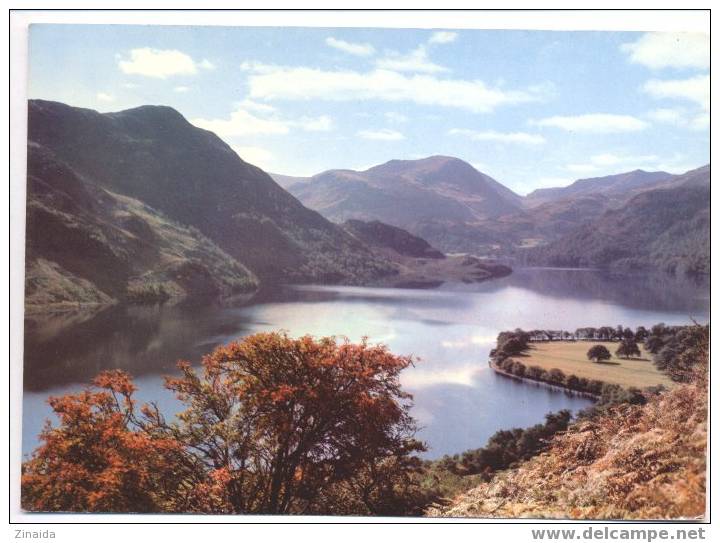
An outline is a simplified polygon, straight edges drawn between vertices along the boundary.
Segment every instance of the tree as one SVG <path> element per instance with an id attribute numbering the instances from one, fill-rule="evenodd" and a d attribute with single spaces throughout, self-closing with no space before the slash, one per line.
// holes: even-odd
<path id="1" fill-rule="evenodd" d="M 216 349 L 203 358 L 201 374 L 186 363 L 179 363 L 180 377 L 168 378 L 165 385 L 187 406 L 175 422 L 167 422 L 155 406 L 145 406 L 140 417 L 134 413 L 129 377 L 119 384 L 126 400 L 113 403 L 114 393 L 60 400 L 53 408 L 69 404 L 74 408 L 57 429 L 48 429 L 43 437 L 45 443 L 24 467 L 23 498 L 32 510 L 164 511 L 226 513 L 404 514 L 413 508 L 420 497 L 412 474 L 421 467 L 415 453 L 425 449 L 414 437 L 416 426 L 409 414 L 411 396 L 402 390 L 398 374 L 412 363 L 411 358 L 392 355 L 385 347 L 306 337 L 293 339 L 282 333 L 258 334 Z M 125 484 L 111 484 L 111 501 L 93 506 L 95 493 L 108 494 L 101 483 L 115 474 L 118 470 Z M 57 498 L 68 485 L 88 495 Z M 96 383 L 119 388 L 104 373 Z M 83 482 L 97 470 L 90 488 Z M 105 458 L 112 459 L 111 471 L 104 467 Z"/>
<path id="2" fill-rule="evenodd" d="M 707 353 L 709 342 L 709 327 L 696 324 L 691 326 L 679 327 L 667 331 L 663 347 L 653 356 L 653 361 L 656 367 L 670 376 L 674 381 L 683 382 L 698 381 L 704 378 L 704 374 L 707 370 Z"/>
<path id="3" fill-rule="evenodd" d="M 649 334 L 648 330 L 643 326 L 639 326 L 636 328 L 635 337 L 636 341 L 641 342 L 645 342 Z"/>
<path id="4" fill-rule="evenodd" d="M 623 339 L 618 347 L 615 354 L 619 357 L 629 358 L 633 356 L 639 357 L 641 353 L 634 339 Z"/>
<path id="5" fill-rule="evenodd" d="M 23 508 L 34 511 L 99 512 L 159 512 L 165 509 L 182 480 L 193 481 L 192 474 L 188 471 L 181 444 L 173 439 L 156 438 L 143 431 L 136 416 L 132 394 L 136 390 L 127 373 L 115 370 L 101 374 L 93 382 L 95 389 L 88 389 L 77 394 L 50 398 L 49 402 L 61 424 L 53 429 L 48 423 L 40 435 L 41 445 L 23 465 L 21 480 Z"/>
<path id="6" fill-rule="evenodd" d="M 592 361 L 596 362 L 600 362 L 611 358 L 611 354 L 607 348 L 603 345 L 595 345 L 589 349 L 587 353 L 587 358 Z"/>

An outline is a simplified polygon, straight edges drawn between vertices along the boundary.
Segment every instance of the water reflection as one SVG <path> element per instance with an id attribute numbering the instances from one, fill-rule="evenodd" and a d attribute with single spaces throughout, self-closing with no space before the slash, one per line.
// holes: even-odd
<path id="1" fill-rule="evenodd" d="M 588 271 L 524 269 L 506 278 L 474 285 L 448 284 L 434 290 L 411 290 L 346 287 L 277 287 L 264 290 L 254 300 L 239 306 L 193 305 L 138 307 L 113 307 L 94 313 L 79 313 L 27 318 L 25 339 L 23 451 L 32 450 L 44 419 L 51 413 L 45 402 L 46 396 L 76 390 L 103 369 L 124 368 L 135 376 L 141 401 L 157 400 L 168 414 L 177 412 L 180 406 L 162 386 L 162 375 L 173 372 L 178 358 L 196 362 L 216 345 L 258 331 L 285 329 L 292 335 L 342 335 L 356 341 L 363 337 L 387 344 L 393 352 L 415 356 L 419 361 L 401 375 L 404 386 L 416 396 L 414 414 L 424 427 L 420 436 L 431 446 L 430 458 L 482 445 L 496 429 L 540 423 L 545 413 L 563 408 L 578 409 L 588 404 L 587 400 L 501 378 L 487 368 L 486 359 L 499 331 L 516 327 L 566 329 L 603 325 L 648 326 L 660 321 L 670 324 L 689 323 L 689 315 L 704 323 L 708 319 L 709 291 L 706 285 L 651 276 L 614 276 Z"/>

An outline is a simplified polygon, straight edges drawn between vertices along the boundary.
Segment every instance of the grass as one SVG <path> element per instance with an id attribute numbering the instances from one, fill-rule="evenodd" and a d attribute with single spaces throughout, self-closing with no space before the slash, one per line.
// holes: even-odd
<path id="1" fill-rule="evenodd" d="M 655 367 L 650 356 L 640 344 L 641 358 L 624 359 L 616 356 L 615 351 L 618 346 L 618 342 L 586 341 L 554 341 L 556 342 L 538 343 L 532 344 L 526 354 L 517 358 L 527 366 L 535 365 L 547 370 L 557 368 L 561 370 L 567 375 L 573 374 L 580 378 L 595 379 L 620 385 L 624 387 L 636 387 L 641 388 L 661 384 L 667 387 L 672 386 L 672 381 Z M 610 360 L 598 364 L 587 359 L 587 351 L 594 345 L 604 345 L 613 356 Z"/>

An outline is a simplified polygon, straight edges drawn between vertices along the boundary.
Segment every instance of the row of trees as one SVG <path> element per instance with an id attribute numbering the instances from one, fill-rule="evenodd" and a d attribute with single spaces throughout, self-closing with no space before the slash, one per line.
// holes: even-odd
<path id="1" fill-rule="evenodd" d="M 510 358 L 505 358 L 504 360 L 497 361 L 496 366 L 501 370 L 512 375 L 567 388 L 574 391 L 600 396 L 603 388 L 607 384 L 602 381 L 578 377 L 573 374 L 567 375 L 562 370 L 555 368 L 548 370 L 535 365 L 527 366 L 521 362 Z"/>
<path id="2" fill-rule="evenodd" d="M 491 358 L 502 359 L 521 354 L 527 350 L 531 342 L 557 341 L 564 340 L 568 341 L 589 340 L 620 341 L 623 345 L 620 356 L 631 356 L 635 351 L 632 346 L 646 341 L 651 334 L 645 327 L 639 325 L 634 332 L 629 328 L 619 325 L 615 328 L 608 326 L 579 328 L 574 332 L 559 330 L 534 330 L 526 331 L 519 328 L 512 331 L 503 331 L 498 335 L 496 347 L 491 353 Z"/>
<path id="3" fill-rule="evenodd" d="M 418 514 L 425 502 L 413 475 L 422 465 L 416 454 L 426 449 L 414 436 L 417 427 L 409 414 L 411 397 L 400 388 L 399 373 L 413 362 L 409 358 L 392 355 L 384 346 L 357 345 L 332 339 L 290 338 L 283 334 L 258 334 L 215 350 L 202 360 L 203 373 L 198 373 L 187 363 L 180 363 L 181 377 L 166 379 L 166 385 L 187 407 L 174 422 L 168 422 L 154 403 L 137 409 L 131 377 L 122 371 L 104 372 L 94 380 L 94 387 L 79 393 L 48 400 L 60 422 L 55 428 L 48 424 L 40 436 L 41 445 L 22 466 L 22 505 L 27 511 L 360 514 Z"/>
<path id="4" fill-rule="evenodd" d="M 615 327 L 609 326 L 577 328 L 574 332 L 563 330 L 539 329 L 525 331 L 518 329 L 512 332 L 504 332 L 501 334 L 517 334 L 521 332 L 527 336 L 528 341 L 534 342 L 555 341 L 597 340 L 606 341 L 619 341 L 625 339 L 630 339 L 641 343 L 645 341 L 649 334 L 648 330 L 643 326 L 639 326 L 633 331 L 632 329 L 619 325 Z"/>

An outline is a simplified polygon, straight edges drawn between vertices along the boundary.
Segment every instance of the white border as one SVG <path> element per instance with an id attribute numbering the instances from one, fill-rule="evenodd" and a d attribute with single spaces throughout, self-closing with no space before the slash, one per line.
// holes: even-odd
<path id="1" fill-rule="evenodd" d="M 16 526 L 25 529 L 53 529 L 59 534 L 72 534 L 72 541 L 120 541 L 135 533 L 132 526 L 114 526 L 111 531 L 98 526 L 72 527 L 72 531 L 57 525 L 67 522 L 199 522 L 206 523 L 268 521 L 267 517 L 228 517 L 105 515 L 30 515 L 20 512 L 18 490 L 20 454 L 20 417 L 22 386 L 22 304 L 24 261 L 24 246 L 27 44 L 27 25 L 31 23 L 147 24 L 236 26 L 372 27 L 395 28 L 441 28 L 642 31 L 650 30 L 710 32 L 710 14 L 705 12 L 671 11 L 650 12 L 628 11 L 536 11 L 514 12 L 492 11 L 372 12 L 366 11 L 252 12 L 159 12 L 155 11 L 71 12 L 15 11 L 10 14 L 10 127 L 11 136 L 10 187 L 10 318 L 11 329 L 9 342 L 13 370 L 12 390 L 13 414 L 16 418 L 11 421 L 12 444 L 11 502 L 8 506 L 14 522 L 54 522 L 54 526 Z M 179 541 L 203 539 L 204 526 L 184 526 L 180 534 L 171 526 L 142 526 L 143 540 L 158 539 L 169 532 Z M 529 528 L 522 526 L 508 525 L 501 528 L 503 537 L 530 540 Z M 404 538 L 410 537 L 409 530 L 418 535 L 420 526 L 385 526 L 386 531 Z M 313 521 L 376 523 L 384 518 L 308 518 Z M 243 528 L 244 537 L 255 537 L 269 530 L 268 526 L 247 526 Z M 325 1 L 310 7 L 334 9 L 338 3 Z M 264 7 L 289 7 L 289 2 L 266 2 Z M 555 2 L 557 8 L 575 8 L 576 2 Z M 344 532 L 343 538 L 355 540 L 366 535 L 353 531 L 352 535 Z M 278 523 L 297 522 L 297 518 L 273 517 Z M 144 3 L 135 0 L 125 3 L 130 8 L 142 8 Z M 77 7 L 94 8 L 95 2 L 76 2 Z M 369 1 L 367 7 L 382 7 L 387 2 Z M 518 8 L 533 9 L 533 2 L 521 2 Z M 191 2 L 183 1 L 173 4 L 178 7 L 193 7 Z M 39 2 L 40 8 L 54 7 L 52 2 Z M 7 461 L 7 447 L 2 447 L 2 460 Z M 2 439 L 6 439 L 6 423 L 4 418 Z M 447 520 L 455 524 L 476 520 Z M 414 519 L 395 519 L 400 522 L 419 522 Z M 7 495 L 3 493 L 2 503 L 7 504 Z M 623 2 L 613 2 L 614 7 L 623 6 Z M 300 535 L 293 531 L 289 534 L 296 539 Z M 423 7 L 419 1 L 411 7 Z M 468 7 L 469 1 L 456 7 Z M 491 532 L 500 536 L 500 529 Z M 472 532 L 462 531 L 468 537 Z M 491 534 L 483 529 L 483 535 Z"/>

